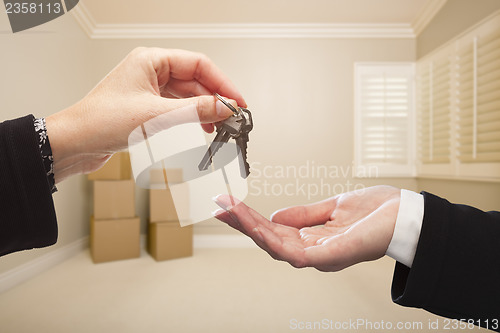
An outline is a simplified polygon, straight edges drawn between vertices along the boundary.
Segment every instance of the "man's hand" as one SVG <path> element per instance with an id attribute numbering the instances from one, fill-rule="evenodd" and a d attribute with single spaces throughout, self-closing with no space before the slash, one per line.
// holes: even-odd
<path id="1" fill-rule="evenodd" d="M 179 50 L 169 50 L 157 48 L 138 48 L 133 51 L 119 64 L 82 100 L 69 108 L 46 118 L 47 131 L 51 144 L 54 160 L 54 173 L 57 182 L 73 174 L 91 172 L 101 167 L 112 154 L 127 147 L 128 136 L 136 128 L 149 120 L 167 112 L 186 107 L 195 108 L 203 128 L 208 132 L 213 132 L 213 123 L 223 120 L 232 115 L 231 111 L 216 100 L 213 94 L 217 93 L 229 99 L 232 104 L 247 107 L 244 99 L 232 83 L 212 61 L 202 54 Z"/>
<path id="2" fill-rule="evenodd" d="M 285 261 L 298 268 L 307 267 L 314 267 L 321 271 L 338 271 L 360 262 L 374 260 L 384 256 L 392 237 L 399 207 L 400 197 L 400 189 L 388 186 L 375 186 L 363 190 L 346 193 L 313 204 L 282 209 L 273 214 L 270 221 L 243 203 L 226 195 L 216 197 L 216 203 L 224 209 L 214 213 L 215 217 L 252 238 L 258 246 L 265 250 L 275 259 Z"/>

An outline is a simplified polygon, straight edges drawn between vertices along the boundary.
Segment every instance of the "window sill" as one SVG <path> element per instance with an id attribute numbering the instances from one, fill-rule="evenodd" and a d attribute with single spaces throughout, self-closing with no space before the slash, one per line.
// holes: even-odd
<path id="1" fill-rule="evenodd" d="M 418 180 L 422 179 L 425 180 L 438 180 L 459 181 L 480 182 L 496 183 L 500 183 L 500 178 L 475 177 L 469 176 L 454 176 L 434 175 L 420 175 L 415 178 Z"/>

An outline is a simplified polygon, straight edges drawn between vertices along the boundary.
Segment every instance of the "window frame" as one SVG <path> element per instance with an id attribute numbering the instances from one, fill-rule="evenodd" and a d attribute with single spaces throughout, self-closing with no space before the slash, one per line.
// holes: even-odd
<path id="1" fill-rule="evenodd" d="M 357 178 L 372 178 L 377 177 L 394 178 L 416 177 L 415 156 L 415 151 L 416 147 L 415 140 L 415 124 L 416 120 L 415 107 L 415 62 L 356 62 L 354 65 L 354 163 L 354 176 Z M 409 82 L 408 97 L 410 100 L 408 104 L 407 128 L 408 134 L 405 146 L 408 152 L 406 164 L 374 163 L 363 163 L 363 141 L 362 134 L 363 128 L 362 91 L 361 87 L 362 75 L 367 72 L 382 74 L 388 71 L 402 70 L 408 72 L 404 74 L 410 77 Z"/>

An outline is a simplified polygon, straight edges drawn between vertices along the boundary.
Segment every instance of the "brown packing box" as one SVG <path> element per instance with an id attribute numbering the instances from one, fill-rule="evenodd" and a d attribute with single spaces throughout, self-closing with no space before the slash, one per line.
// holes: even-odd
<path id="1" fill-rule="evenodd" d="M 170 183 L 179 183 L 183 182 L 183 170 L 180 168 L 168 168 L 166 169 L 152 169 L 150 171 L 150 184 L 165 184 L 165 176 L 167 176 L 167 182 Z M 164 170 L 167 172 L 165 173 L 164 174 Z"/>
<path id="2" fill-rule="evenodd" d="M 133 180 L 113 180 L 109 181 L 94 181 L 94 217 L 97 219 L 107 219 L 130 218 L 135 217 L 135 188 Z"/>
<path id="3" fill-rule="evenodd" d="M 130 179 L 132 174 L 131 169 L 130 157 L 128 152 L 118 152 L 113 155 L 106 163 L 102 168 L 88 175 L 88 180 L 123 180 Z"/>
<path id="4" fill-rule="evenodd" d="M 191 256 L 193 253 L 193 226 L 191 225 L 183 227 L 180 226 L 178 221 L 172 221 L 168 222 L 149 223 L 148 251 L 155 260 L 160 261 Z"/>
<path id="5" fill-rule="evenodd" d="M 90 235 L 90 241 L 91 255 L 94 263 L 98 263 L 110 261 L 137 258 L 140 256 L 140 220 L 138 217 L 126 219 L 120 219 L 98 220 L 91 216 Z"/>
<path id="6" fill-rule="evenodd" d="M 176 195 L 177 193 L 176 201 L 177 207 L 174 203 L 171 191 L 168 189 L 150 189 L 150 221 L 154 223 L 156 222 L 186 220 L 190 219 L 189 208 L 189 187 L 187 183 L 183 184 L 176 184 Z"/>

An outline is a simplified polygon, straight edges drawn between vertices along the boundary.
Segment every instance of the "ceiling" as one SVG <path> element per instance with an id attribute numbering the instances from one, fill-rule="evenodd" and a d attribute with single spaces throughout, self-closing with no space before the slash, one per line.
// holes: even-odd
<path id="1" fill-rule="evenodd" d="M 84 5 L 88 13 L 97 25 L 106 24 L 206 24 L 239 23 L 326 23 L 353 24 L 408 24 L 413 26 L 419 17 L 423 16 L 439 3 L 443 4 L 446 0 L 215 0 L 209 1 L 203 0 L 83 0 L 79 3 Z"/>

